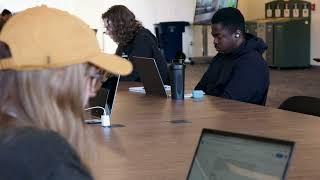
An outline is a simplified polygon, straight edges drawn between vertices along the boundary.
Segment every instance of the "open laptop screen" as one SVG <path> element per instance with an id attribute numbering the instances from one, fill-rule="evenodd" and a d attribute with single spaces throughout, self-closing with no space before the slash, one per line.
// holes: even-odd
<path id="1" fill-rule="evenodd" d="M 145 91 L 147 95 L 159 96 L 163 97 L 167 97 L 167 92 L 166 94 L 165 88 L 155 61 L 153 58 L 137 57 L 134 56 L 130 59 L 133 65 L 134 69 L 138 72 L 144 86 Z"/>
<path id="2" fill-rule="evenodd" d="M 96 97 L 90 99 L 89 105 L 92 107 L 99 106 L 105 108 L 106 114 L 111 116 L 112 110 L 115 100 L 117 90 L 119 82 L 120 76 L 118 75 L 108 79 L 103 85 L 103 89 L 102 87 L 97 93 Z M 91 110 L 91 115 L 95 117 L 99 117 L 103 114 L 103 110 L 99 109 L 95 109 Z"/>
<path id="3" fill-rule="evenodd" d="M 204 129 L 201 136 L 188 176 L 188 180 L 227 179 L 247 180 L 256 179 L 280 180 L 285 179 L 286 173 L 293 149 L 294 145 L 294 142 L 284 141 L 258 137 L 238 134 L 220 131 Z"/>

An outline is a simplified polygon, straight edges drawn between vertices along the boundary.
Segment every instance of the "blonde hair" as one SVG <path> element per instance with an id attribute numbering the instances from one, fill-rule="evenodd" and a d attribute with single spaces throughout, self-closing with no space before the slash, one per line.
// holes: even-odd
<path id="1" fill-rule="evenodd" d="M 0 88 L 0 127 L 22 127 L 29 126 L 44 129 L 52 130 L 58 133 L 67 139 L 67 140 L 79 154 L 85 165 L 88 166 L 91 152 L 88 148 L 93 146 L 88 144 L 88 138 L 92 138 L 91 132 L 84 128 L 84 120 L 87 116 L 84 110 L 86 82 L 87 72 L 89 68 L 89 64 L 79 64 L 57 69 L 50 69 L 34 71 L 0 71 L 0 84 L 2 84 Z"/>

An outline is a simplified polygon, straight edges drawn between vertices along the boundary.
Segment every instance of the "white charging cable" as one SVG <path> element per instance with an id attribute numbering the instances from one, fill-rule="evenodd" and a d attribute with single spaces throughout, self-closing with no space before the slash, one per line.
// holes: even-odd
<path id="1" fill-rule="evenodd" d="M 98 109 L 102 109 L 103 111 L 103 116 L 102 114 L 100 119 L 101 120 L 101 124 L 103 127 L 107 127 L 111 125 L 110 120 L 109 114 L 108 116 L 106 113 L 106 112 L 105 108 L 98 106 L 93 107 L 87 108 L 84 110 L 88 111 L 86 110 Z"/>

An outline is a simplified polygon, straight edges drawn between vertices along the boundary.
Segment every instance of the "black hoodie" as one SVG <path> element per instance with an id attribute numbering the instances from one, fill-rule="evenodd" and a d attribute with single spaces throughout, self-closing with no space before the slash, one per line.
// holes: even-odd
<path id="1" fill-rule="evenodd" d="M 200 81 L 195 88 L 197 90 L 203 90 L 208 95 L 216 96 L 239 101 L 261 105 L 265 105 L 265 103 L 269 85 L 269 72 L 267 64 L 262 55 L 267 48 L 267 46 L 262 39 L 256 37 L 250 34 L 246 34 L 246 40 L 238 49 L 233 52 L 228 54 L 218 53 L 213 59 L 208 69 Z"/>
<path id="2" fill-rule="evenodd" d="M 141 28 L 136 34 L 135 36 L 127 45 L 123 46 L 119 45 L 116 51 L 117 56 L 121 56 L 126 55 L 129 59 L 129 60 L 134 56 L 141 57 L 154 58 L 158 68 L 161 77 L 164 83 L 167 84 L 168 82 L 168 76 L 167 63 L 158 46 L 158 42 L 156 37 L 148 30 L 144 28 Z M 141 81 L 139 76 L 137 72 L 136 72 L 134 68 L 133 71 L 130 75 L 125 77 L 121 77 L 121 80 L 130 81 Z"/>

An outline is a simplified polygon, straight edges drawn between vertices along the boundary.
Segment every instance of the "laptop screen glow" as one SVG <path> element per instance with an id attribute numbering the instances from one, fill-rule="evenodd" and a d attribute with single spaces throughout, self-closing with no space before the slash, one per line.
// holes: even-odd
<path id="1" fill-rule="evenodd" d="M 210 132 L 210 130 L 204 130 L 200 139 L 198 147 L 187 180 L 207 180 L 211 179 L 218 180 L 227 180 L 231 179 L 244 180 L 260 179 L 275 180 L 285 179 L 285 176 L 290 158 L 293 150 L 294 143 L 292 142 L 273 140 L 262 138 L 229 134 Z"/>

